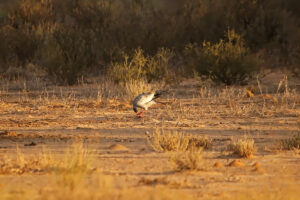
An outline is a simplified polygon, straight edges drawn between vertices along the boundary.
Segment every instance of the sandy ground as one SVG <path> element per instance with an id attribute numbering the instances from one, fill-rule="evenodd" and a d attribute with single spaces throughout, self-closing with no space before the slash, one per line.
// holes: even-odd
<path id="1" fill-rule="evenodd" d="M 153 106 L 145 115 L 143 119 L 137 118 L 132 110 L 130 103 L 123 100 L 112 100 L 102 101 L 82 95 L 88 86 L 66 88 L 56 88 L 47 92 L 39 91 L 8 92 L 3 90 L 0 94 L 0 159 L 16 156 L 16 145 L 25 154 L 34 155 L 45 146 L 58 156 L 75 141 L 82 141 L 89 149 L 93 150 L 93 166 L 106 174 L 114 177 L 118 185 L 137 189 L 141 187 L 156 187 L 161 184 L 172 190 L 179 190 L 198 198 L 220 198 L 240 192 L 252 190 L 258 193 L 267 190 L 281 190 L 290 184 L 300 184 L 300 156 L 299 151 L 285 151 L 280 148 L 280 141 L 299 133 L 300 127 L 300 109 L 299 80 L 289 82 L 288 91 L 283 86 L 277 91 L 280 78 L 268 78 L 261 87 L 263 95 L 254 82 L 254 96 L 248 98 L 246 94 L 248 86 L 235 88 L 217 87 L 200 87 L 197 81 L 187 81 L 170 89 L 168 93 L 160 101 L 166 103 Z M 203 151 L 205 169 L 198 171 L 176 172 L 169 160 L 169 153 L 160 153 L 153 150 L 147 141 L 145 133 L 152 133 L 156 128 L 170 130 L 197 135 L 205 135 L 213 140 L 213 148 Z M 0 185 L 19 185 L 23 187 L 39 188 L 47 185 L 43 173 L 25 173 L 21 175 L 13 174 L 0 174 Z M 226 150 L 226 146 L 235 138 L 254 138 L 256 151 L 252 159 L 243 159 L 231 154 Z M 242 167 L 232 167 L 228 166 L 230 162 L 238 158 L 246 165 Z M 119 144 L 128 150 L 108 148 L 114 144 Z M 221 163 L 224 167 L 213 167 L 216 162 Z M 254 163 L 259 163 L 259 168 L 254 167 Z"/>

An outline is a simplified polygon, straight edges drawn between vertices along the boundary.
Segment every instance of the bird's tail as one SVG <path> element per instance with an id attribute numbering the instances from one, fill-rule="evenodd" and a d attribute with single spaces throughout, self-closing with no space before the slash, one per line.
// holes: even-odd
<path id="1" fill-rule="evenodd" d="M 156 91 L 154 95 L 153 100 L 158 98 L 162 95 L 162 91 Z"/>

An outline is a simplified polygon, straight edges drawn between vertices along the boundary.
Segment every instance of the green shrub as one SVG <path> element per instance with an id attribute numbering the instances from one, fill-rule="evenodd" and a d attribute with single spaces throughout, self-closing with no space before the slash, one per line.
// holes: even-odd
<path id="1" fill-rule="evenodd" d="M 249 49 L 246 48 L 243 40 L 240 35 L 236 34 L 234 31 L 228 30 L 226 37 L 226 41 L 221 39 L 217 44 L 212 44 L 209 42 L 203 42 L 202 47 L 200 47 L 193 45 L 187 46 L 186 53 L 187 57 L 186 58 L 192 61 L 188 61 L 193 68 L 201 75 L 207 78 L 209 78 L 218 83 L 220 82 L 227 85 L 238 84 L 243 84 L 252 77 L 254 73 L 258 71 L 259 67 L 259 59 L 249 53 Z"/>

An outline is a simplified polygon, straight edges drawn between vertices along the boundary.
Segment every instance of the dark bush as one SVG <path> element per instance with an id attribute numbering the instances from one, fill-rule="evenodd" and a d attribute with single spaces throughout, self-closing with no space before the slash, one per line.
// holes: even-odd
<path id="1" fill-rule="evenodd" d="M 259 60 L 254 56 L 250 54 L 249 49 L 246 48 L 241 36 L 237 34 L 233 31 L 228 30 L 225 40 L 220 40 L 217 44 L 212 44 L 209 42 L 203 42 L 202 46 L 193 45 L 187 46 L 186 53 L 187 63 L 196 70 L 200 76 L 211 79 L 215 82 L 219 82 L 223 83 L 227 85 L 238 84 L 243 84 L 253 76 L 253 74 L 259 70 Z"/>
<path id="2" fill-rule="evenodd" d="M 32 0 L 24 1 L 17 1 L 17 3 L 13 3 L 6 5 L 9 7 L 14 5 L 15 7 L 8 15 L 6 18 L 1 20 L 0 35 L 1 43 L 0 47 L 1 55 L 0 61 L 0 65 L 5 65 L 7 69 L 9 66 L 24 67 L 28 63 L 33 62 L 35 57 L 36 52 L 41 44 L 44 33 L 45 26 L 44 22 L 52 18 L 51 11 L 49 11 L 49 1 L 36 1 Z"/>
<path id="3" fill-rule="evenodd" d="M 131 56 L 136 49 L 142 49 L 145 55 L 152 57 L 156 55 L 159 49 L 172 49 L 176 53 L 177 61 L 179 56 L 191 57 L 190 63 L 194 62 L 199 57 L 204 56 L 207 62 L 212 63 L 215 57 L 203 54 L 202 46 L 188 55 L 184 54 L 184 47 L 188 44 L 202 44 L 204 40 L 206 45 L 215 44 L 222 38 L 228 27 L 244 38 L 243 45 L 249 47 L 244 55 L 233 61 L 231 57 L 229 72 L 226 62 L 220 60 L 215 66 L 221 66 L 216 74 L 209 72 L 209 76 L 213 79 L 222 81 L 228 84 L 243 82 L 249 78 L 252 66 L 256 66 L 256 58 L 252 57 L 250 52 L 255 53 L 260 52 L 264 59 L 268 59 L 279 64 L 271 64 L 266 67 L 295 65 L 291 58 L 300 45 L 300 25 L 299 2 L 295 0 L 265 0 L 261 1 L 253 0 L 191 0 L 187 1 L 183 0 L 170 1 L 144 0 L 111 1 L 101 0 L 14 0 L 12 1 L 0 2 L 0 65 L 3 71 L 10 65 L 23 66 L 29 63 L 37 63 L 47 70 L 57 80 L 62 83 L 74 84 L 79 76 L 84 75 L 91 69 L 95 68 L 108 70 L 112 63 L 119 63 L 123 60 L 122 51 Z M 157 69 L 153 72 L 147 71 L 149 81 L 157 79 Z M 208 69 L 205 73 L 198 69 L 200 73 L 208 75 Z M 59 54 L 68 51 L 68 56 Z M 51 56 L 58 59 L 50 62 Z M 160 76 L 165 76 L 166 72 L 162 71 Z M 43 55 L 52 55 L 46 59 Z M 203 63 L 202 67 L 211 65 Z M 243 69 L 234 69 L 242 66 Z M 63 73 L 72 74 L 64 76 Z M 63 64 L 59 66 L 58 61 Z M 216 48 L 216 45 L 210 46 Z"/>
<path id="4" fill-rule="evenodd" d="M 294 60 L 292 65 L 290 67 L 292 72 L 296 77 L 300 78 L 300 49 L 295 53 L 294 58 Z"/>
<path id="5" fill-rule="evenodd" d="M 92 46 L 94 36 L 88 32 L 80 31 L 70 28 L 59 27 L 45 40 L 45 44 L 42 46 L 41 51 L 40 57 L 41 63 L 45 68 L 49 75 L 55 79 L 58 82 L 62 84 L 67 84 L 71 85 L 77 83 L 78 78 L 83 75 L 86 75 L 91 66 L 95 65 L 96 59 Z"/>

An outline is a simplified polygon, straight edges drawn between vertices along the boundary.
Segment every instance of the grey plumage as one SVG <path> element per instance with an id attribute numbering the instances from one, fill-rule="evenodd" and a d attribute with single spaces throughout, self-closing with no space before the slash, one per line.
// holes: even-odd
<path id="1" fill-rule="evenodd" d="M 134 112 L 138 113 L 138 108 L 145 109 L 143 110 L 148 110 L 148 108 L 156 103 L 157 102 L 153 101 L 161 96 L 161 93 L 159 92 L 154 92 L 156 93 L 150 92 L 148 93 L 144 93 L 140 94 L 136 97 L 135 98 L 133 102 L 133 108 Z M 143 112 L 139 113 L 142 114 L 142 113 Z"/>

